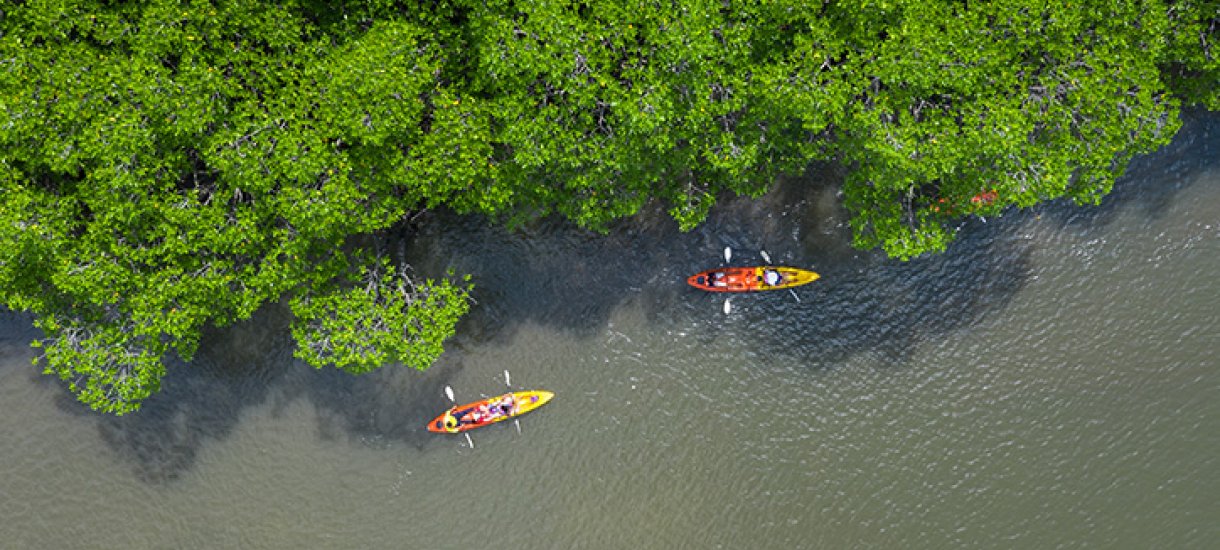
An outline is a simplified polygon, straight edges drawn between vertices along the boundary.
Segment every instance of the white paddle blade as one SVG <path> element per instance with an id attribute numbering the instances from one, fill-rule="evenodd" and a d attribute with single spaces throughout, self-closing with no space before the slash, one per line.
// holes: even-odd
<path id="1" fill-rule="evenodd" d="M 796 300 L 798 303 L 801 302 L 801 301 L 798 295 L 790 288 L 788 290 Z"/>
<path id="2" fill-rule="evenodd" d="M 520 436 L 521 433 L 521 428 L 519 420 L 514 419 L 514 423 L 517 431 Z"/>
<path id="3" fill-rule="evenodd" d="M 454 393 L 451 387 L 447 385 L 444 389 L 446 395 L 450 401 L 456 402 L 456 400 L 454 396 Z"/>
<path id="4" fill-rule="evenodd" d="M 470 448 L 473 449 L 474 447 L 473 441 L 468 433 L 462 433 L 464 434 Z"/>
<path id="5" fill-rule="evenodd" d="M 764 259 L 765 263 L 769 264 L 771 263 L 771 259 L 768 254 L 765 250 L 761 250 L 760 253 L 761 257 Z"/>
<path id="6" fill-rule="evenodd" d="M 511 382 L 510 375 L 508 370 L 504 370 L 504 378 L 506 386 L 511 386 Z"/>
<path id="7" fill-rule="evenodd" d="M 731 261 L 732 253 L 731 247 L 726 246 L 724 250 L 724 254 L 725 262 L 727 263 Z"/>
<path id="8" fill-rule="evenodd" d="M 723 311 L 726 315 L 730 314 L 731 310 L 731 304 L 730 300 L 726 299 L 723 306 Z"/>

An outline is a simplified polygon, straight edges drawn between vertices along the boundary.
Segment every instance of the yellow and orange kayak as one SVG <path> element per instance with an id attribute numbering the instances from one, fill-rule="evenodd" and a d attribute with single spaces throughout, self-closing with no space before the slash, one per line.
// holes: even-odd
<path id="1" fill-rule="evenodd" d="M 538 408 L 550 401 L 555 396 L 552 392 L 537 390 L 508 393 L 468 404 L 454 406 L 431 421 L 427 426 L 428 431 L 438 433 L 459 433 L 519 416 Z"/>
<path id="2" fill-rule="evenodd" d="M 758 266 L 754 267 L 727 267 L 708 270 L 690 276 L 687 280 L 688 284 L 700 289 L 715 292 L 745 292 L 784 289 L 803 285 L 819 279 L 820 275 L 812 271 L 797 268 L 778 266 Z"/>

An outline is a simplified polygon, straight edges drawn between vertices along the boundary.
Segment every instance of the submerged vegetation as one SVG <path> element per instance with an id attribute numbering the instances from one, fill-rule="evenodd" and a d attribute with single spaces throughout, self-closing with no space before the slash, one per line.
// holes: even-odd
<path id="1" fill-rule="evenodd" d="M 95 410 L 129 413 L 160 387 L 166 353 L 191 358 L 204 328 L 246 319 L 263 304 L 284 300 L 292 307 L 298 358 L 359 373 L 393 362 L 426 369 L 470 304 L 470 282 L 460 276 L 422 277 L 386 246 L 385 232 L 421 211 L 442 207 L 510 222 L 556 213 L 592 230 L 637 212 L 648 201 L 662 201 L 681 228 L 694 228 L 722 194 L 761 196 L 781 173 L 799 172 L 813 160 L 837 160 L 852 168 L 843 191 L 857 245 L 905 258 L 946 248 L 956 218 L 1067 197 L 1084 204 L 1100 201 L 1134 155 L 1150 152 L 1173 137 L 1183 102 L 1220 109 L 1216 0 L 1104 0 L 1064 4 L 1016 0 L 972 3 L 940 0 L 815 2 L 702 0 L 565 2 L 453 1 L 33 1 L 0 3 L 0 304 L 33 314 L 44 335 L 40 363 Z"/>

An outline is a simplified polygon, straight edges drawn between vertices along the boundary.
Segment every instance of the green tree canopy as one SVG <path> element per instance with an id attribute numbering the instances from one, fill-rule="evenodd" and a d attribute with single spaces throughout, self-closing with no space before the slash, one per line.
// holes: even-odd
<path id="1" fill-rule="evenodd" d="M 723 194 L 759 196 L 783 173 L 799 171 L 812 160 L 839 160 L 852 168 L 843 190 L 857 244 L 905 258 L 946 247 L 957 219 L 1064 197 L 1090 204 L 1105 196 L 1132 156 L 1154 150 L 1174 135 L 1182 102 L 1218 109 L 1217 0 L 1095 0 L 1076 5 L 1010 0 L 971 3 L 939 0 L 822 2 L 693 0 L 580 2 L 477 0 L 436 2 L 191 0 L 168 1 L 37 0 L 0 3 L 0 300 L 11 309 L 33 312 L 43 333 L 41 362 L 88 404 L 100 410 L 127 413 L 158 388 L 166 353 L 190 359 L 206 326 L 224 326 L 284 297 L 292 306 L 299 358 L 359 373 L 392 362 L 427 368 L 470 304 L 468 279 L 420 276 L 379 245 L 382 233 L 413 213 L 439 206 L 511 221 L 555 213 L 594 230 L 661 200 L 683 228 L 695 227 Z"/>

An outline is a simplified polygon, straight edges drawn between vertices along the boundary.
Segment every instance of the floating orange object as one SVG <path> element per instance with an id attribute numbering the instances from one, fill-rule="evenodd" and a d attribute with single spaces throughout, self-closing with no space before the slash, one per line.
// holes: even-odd
<path id="1" fill-rule="evenodd" d="M 771 290 L 789 288 L 809 283 L 819 279 L 820 275 L 814 272 L 797 268 L 777 266 L 758 266 L 756 267 L 730 267 L 707 270 L 691 276 L 687 279 L 688 284 L 700 289 L 715 292 L 745 292 Z"/>
<path id="2" fill-rule="evenodd" d="M 429 422 L 427 426 L 428 431 L 436 433 L 458 433 L 516 417 L 540 407 L 551 400 L 555 394 L 548 391 L 533 390 L 527 391 L 513 392 L 463 405 L 454 406 Z"/>

